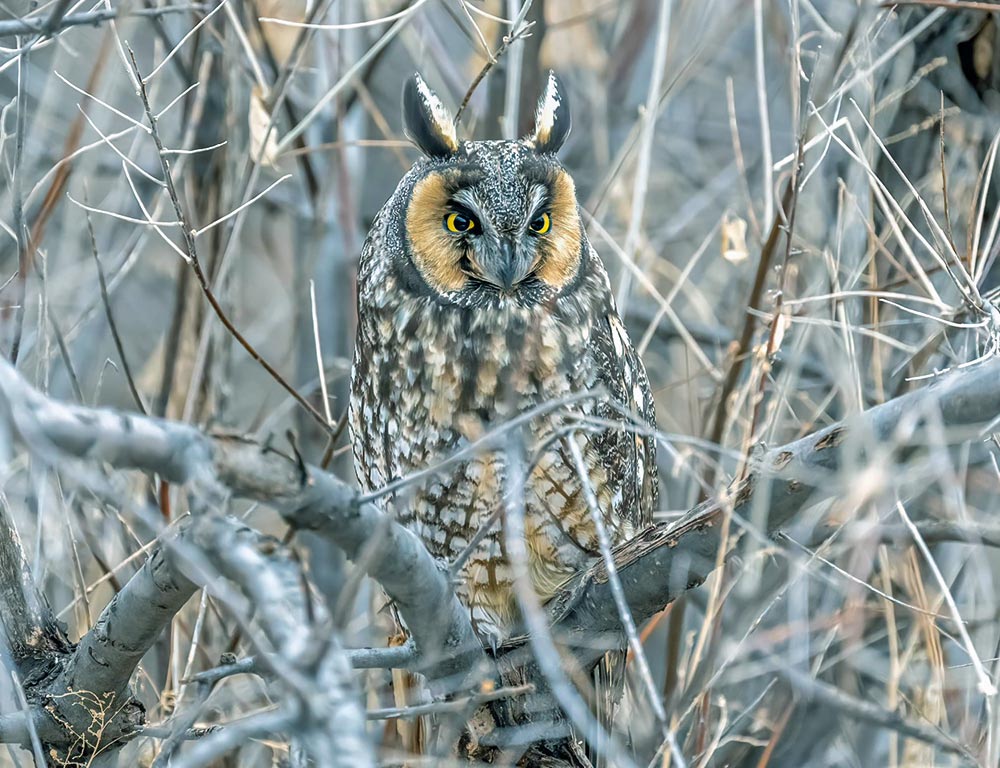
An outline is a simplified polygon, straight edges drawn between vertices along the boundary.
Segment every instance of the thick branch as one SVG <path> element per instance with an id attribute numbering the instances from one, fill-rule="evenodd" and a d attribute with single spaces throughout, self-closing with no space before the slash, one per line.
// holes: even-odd
<path id="1" fill-rule="evenodd" d="M 66 652 L 69 648 L 68 640 L 56 623 L 47 603 L 36 587 L 23 553 L 18 534 L 5 505 L 0 503 L 0 619 L 6 639 L 6 650 L 11 654 L 14 665 L 20 672 L 22 678 L 28 677 L 28 667 L 34 661 L 52 652 Z"/>
<path id="2" fill-rule="evenodd" d="M 142 705 L 133 698 L 129 684 L 136 667 L 162 631 L 195 590 L 195 586 L 177 569 L 163 547 L 157 549 L 106 607 L 92 629 L 73 648 L 58 627 L 43 600 L 36 593 L 24 566 L 25 581 L 13 582 L 0 603 L 8 636 L 13 640 L 11 612 L 30 611 L 19 618 L 21 630 L 34 632 L 20 649 L 11 641 L 15 661 L 28 671 L 23 676 L 32 728 L 63 765 L 79 758 L 89 758 L 113 744 L 123 743 L 138 733 L 146 718 Z M 0 742 L 28 743 L 30 732 L 24 712 L 0 717 Z M 5 569 L 7 557 L 0 557 Z"/>
<path id="3" fill-rule="evenodd" d="M 961 443 L 990 431 L 1000 416 L 1000 359 L 995 359 L 943 376 L 927 387 L 895 399 L 801 439 L 766 452 L 753 462 L 750 474 L 719 499 L 711 499 L 689 511 L 680 521 L 653 526 L 615 551 L 615 561 L 635 619 L 641 623 L 687 590 L 701 583 L 715 567 L 723 518 L 728 511 L 746 518 L 758 503 L 766 513 L 766 533 L 776 533 L 806 507 L 836 495 L 849 493 L 852 472 L 840 473 L 849 465 L 859 469 L 867 467 L 878 453 L 892 453 L 900 461 L 933 442 L 923 427 L 936 420 L 942 428 L 935 437 L 949 444 Z M 553 623 L 570 635 L 592 637 L 597 633 L 611 633 L 610 644 L 615 645 L 621 629 L 603 562 L 599 562 L 576 577 L 568 587 L 548 604 Z"/>
<path id="4" fill-rule="evenodd" d="M 256 616 L 277 653 L 270 668 L 275 679 L 298 694 L 292 697 L 286 715 L 296 723 L 296 736 L 308 753 L 318 756 L 337 755 L 330 765 L 358 766 L 373 764 L 363 733 L 365 719 L 353 687 L 350 662 L 327 626 L 315 628 L 307 596 L 303 593 L 297 565 L 278 543 L 229 518 L 209 516 L 187 520 L 166 534 L 145 564 L 107 606 L 92 629 L 70 653 L 49 654 L 45 668 L 56 671 L 27 686 L 33 728 L 61 764 L 78 764 L 123 744 L 143 731 L 145 712 L 128 685 L 138 663 L 197 588 L 182 572 L 191 572 L 195 581 L 212 581 L 218 571 L 232 578 L 249 594 Z M 27 742 L 29 731 L 24 715 L 16 713 L 0 718 L 0 741 Z M 179 743 L 187 732 L 183 721 L 167 743 Z M 230 734 L 212 734 L 208 739 L 226 744 Z M 330 722 L 354 725 L 330 730 Z"/>
<path id="5" fill-rule="evenodd" d="M 209 437 L 187 425 L 106 410 L 67 405 L 49 399 L 28 385 L 6 361 L 0 361 L 0 383 L 16 432 L 35 452 L 58 452 L 119 467 L 155 471 L 174 484 L 191 482 L 217 493 L 220 485 L 236 496 L 264 501 L 278 510 L 293 527 L 314 529 L 327 535 L 392 597 L 422 656 L 416 668 L 445 687 L 457 687 L 489 665 L 481 645 L 471 626 L 468 613 L 455 597 L 447 571 L 434 560 L 412 532 L 381 514 L 372 504 L 356 505 L 353 489 L 334 476 L 243 439 L 227 436 Z"/>
<path id="6" fill-rule="evenodd" d="M 173 617 L 196 591 L 197 586 L 180 572 L 169 553 L 169 539 L 155 549 L 140 569 L 109 602 L 92 628 L 81 640 L 63 673 L 60 683 L 64 690 L 82 690 L 112 693 L 116 698 L 127 693 L 132 674 L 144 655 L 154 644 Z"/>
<path id="7" fill-rule="evenodd" d="M 31 691 L 31 699 L 43 706 L 35 714 L 36 728 L 43 741 L 53 746 L 67 764 L 78 758 L 86 759 L 114 744 L 122 744 L 137 734 L 145 723 L 145 709 L 132 695 L 130 680 L 140 661 L 160 636 L 163 630 L 197 589 L 180 571 L 169 554 L 170 543 L 179 533 L 173 530 L 105 608 L 91 630 L 84 636 L 71 654 L 61 659 L 59 674 Z"/>
<path id="8" fill-rule="evenodd" d="M 36 452 L 58 451 L 124 468 L 153 469 L 174 482 L 192 482 L 216 493 L 220 486 L 237 495 L 264 501 L 278 509 L 291 525 L 323 531 L 384 588 L 395 601 L 423 656 L 423 669 L 440 683 L 449 676 L 464 682 L 483 669 L 491 669 L 444 572 L 412 533 L 379 513 L 371 504 L 356 504 L 354 491 L 334 476 L 246 440 L 229 437 L 208 437 L 191 427 L 156 419 L 59 404 L 34 391 L 6 362 L 0 361 L 0 384 L 18 435 Z M 687 589 L 700 583 L 716 566 L 723 516 L 731 511 L 747 518 L 752 505 L 761 505 L 768 533 L 775 533 L 809 505 L 848 490 L 849 467 L 865 468 L 877 457 L 901 460 L 930 445 L 953 444 L 982 436 L 1000 413 L 1000 358 L 947 375 L 922 390 L 901 397 L 787 445 L 765 452 L 752 463 L 750 474 L 723 497 L 695 507 L 677 523 L 652 527 L 614 552 L 625 595 L 637 621 L 646 620 Z M 548 607 L 553 624 L 578 648 L 581 662 L 592 661 L 608 647 L 620 647 L 620 624 L 602 561 L 580 574 Z M 940 425 L 931 440 L 927 424 Z"/>

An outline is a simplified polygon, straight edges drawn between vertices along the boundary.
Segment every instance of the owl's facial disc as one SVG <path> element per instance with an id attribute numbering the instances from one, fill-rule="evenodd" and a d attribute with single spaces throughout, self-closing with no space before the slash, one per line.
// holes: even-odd
<path id="1" fill-rule="evenodd" d="M 411 259 L 429 286 L 438 293 L 450 293 L 467 289 L 490 290 L 505 294 L 516 294 L 524 285 L 539 284 L 559 291 L 576 273 L 580 263 L 582 237 L 573 182 L 564 170 L 551 164 L 532 168 L 527 162 L 510 189 L 497 189 L 497 180 L 506 176 L 499 169 L 466 167 L 460 170 L 433 171 L 415 184 L 406 216 Z"/>

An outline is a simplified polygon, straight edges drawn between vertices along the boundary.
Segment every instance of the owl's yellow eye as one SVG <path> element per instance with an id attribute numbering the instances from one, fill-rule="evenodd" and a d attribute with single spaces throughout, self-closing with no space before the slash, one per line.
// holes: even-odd
<path id="1" fill-rule="evenodd" d="M 529 227 L 530 231 L 536 234 L 544 234 L 549 231 L 551 224 L 550 216 L 546 213 L 542 213 L 542 214 L 530 222 Z"/>
<path id="2" fill-rule="evenodd" d="M 449 232 L 456 233 L 465 233 L 473 231 L 475 227 L 475 220 L 457 212 L 453 212 L 446 215 L 444 219 L 444 226 Z"/>

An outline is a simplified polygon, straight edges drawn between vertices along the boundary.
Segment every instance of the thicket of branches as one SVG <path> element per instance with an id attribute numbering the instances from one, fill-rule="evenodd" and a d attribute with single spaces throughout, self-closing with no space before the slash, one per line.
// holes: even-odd
<path id="1" fill-rule="evenodd" d="M 18 2 L 0 4 L 0 576 L 0 766 L 358 766 L 415 764 L 579 765 L 583 755 L 553 757 L 572 733 L 589 737 L 603 763 L 616 766 L 997 765 L 1000 760 L 997 510 L 1000 385 L 998 289 L 1000 96 L 999 16 L 984 2 L 855 3 L 851 0 L 393 0 L 229 0 L 225 2 Z M 495 655 L 480 647 L 447 577 L 415 537 L 355 494 L 344 422 L 354 323 L 355 265 L 369 222 L 417 154 L 400 136 L 399 87 L 415 69 L 463 115 L 459 134 L 482 139 L 525 134 L 544 73 L 552 67 L 569 87 L 576 127 L 561 156 L 575 178 L 591 239 L 608 266 L 622 313 L 646 364 L 657 403 L 661 496 L 656 525 L 577 576 L 546 606 L 524 599 L 524 635 Z M 628 689 L 613 735 L 596 737 L 582 678 L 605 649 L 629 644 Z M 376 590 L 393 598 L 412 637 L 389 644 Z M 428 758 L 406 755 L 401 736 L 420 719 L 434 725 Z M 399 707 L 392 693 L 404 670 L 427 680 L 427 698 Z M 509 439 L 516 423 L 484 436 L 481 448 Z"/>

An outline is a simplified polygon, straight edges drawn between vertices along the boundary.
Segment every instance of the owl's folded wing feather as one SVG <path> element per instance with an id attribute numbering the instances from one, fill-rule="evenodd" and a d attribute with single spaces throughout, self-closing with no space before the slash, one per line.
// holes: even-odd
<path id="1" fill-rule="evenodd" d="M 649 525 L 658 500 L 655 440 L 651 432 L 656 426 L 654 402 L 644 366 L 635 349 L 609 295 L 604 311 L 595 321 L 591 337 L 591 353 L 599 372 L 599 380 L 608 393 L 609 402 L 599 409 L 603 418 L 622 424 L 621 428 L 608 430 L 595 442 L 611 477 L 618 478 L 621 489 L 620 506 L 616 511 L 638 530 Z"/>
<path id="2" fill-rule="evenodd" d="M 605 466 L 608 478 L 617 486 L 614 515 L 627 521 L 636 531 L 649 525 L 658 500 L 658 482 L 655 457 L 655 440 L 650 432 L 656 428 L 654 403 L 644 367 L 617 312 L 609 289 L 596 316 L 590 340 L 591 356 L 598 369 L 598 380 L 609 397 L 598 409 L 600 418 L 620 424 L 620 428 L 610 428 L 594 439 L 594 445 Z M 623 650 L 614 650 L 607 653 L 593 670 L 594 712 L 601 731 L 588 737 L 588 753 L 593 765 L 599 768 L 607 766 L 607 734 L 611 733 L 624 690 L 626 654 Z"/>

